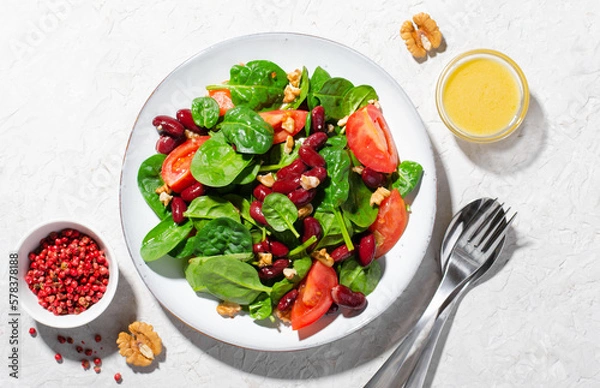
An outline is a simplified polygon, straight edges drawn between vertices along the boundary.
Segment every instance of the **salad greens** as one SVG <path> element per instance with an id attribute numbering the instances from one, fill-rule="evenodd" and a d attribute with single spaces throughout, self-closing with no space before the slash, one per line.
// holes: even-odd
<path id="1" fill-rule="evenodd" d="M 168 155 L 154 154 L 140 165 L 137 180 L 141 195 L 160 220 L 143 239 L 140 252 L 146 262 L 161 260 L 185 260 L 185 277 L 194 291 L 209 294 L 223 301 L 239 304 L 255 320 L 274 319 L 280 302 L 291 291 L 301 289 L 316 260 L 315 252 L 325 250 L 329 256 L 337 248 L 345 246 L 349 252 L 348 258 L 333 263 L 338 283 L 357 293 L 368 295 L 375 289 L 383 269 L 377 259 L 364 266 L 359 259 L 356 246 L 362 235 L 371 233 L 379 214 L 379 203 L 372 202 L 375 189 L 365 183 L 361 173 L 366 167 L 356 158 L 345 134 L 344 120 L 378 99 L 375 89 L 368 85 L 355 85 L 345 78 L 332 76 L 319 66 L 310 74 L 306 67 L 296 71 L 294 82 L 281 67 L 269 60 L 257 60 L 231 67 L 228 82 L 206 86 L 207 91 L 226 91 L 230 96 L 233 107 L 222 113 L 220 102 L 208 96 L 200 96 L 191 101 L 190 111 L 193 122 L 207 134 L 195 152 L 178 161 L 176 174 L 190 174 L 192 181 L 202 186 L 202 193 L 192 198 L 183 191 L 157 194 L 157 188 L 168 187 L 163 164 L 177 149 Z M 299 150 L 313 132 L 311 110 L 321 106 L 328 129 L 326 140 L 314 148 L 325 161 L 325 179 L 315 179 L 319 170 L 309 161 L 301 158 Z M 424 169 L 419 163 L 405 160 L 399 163 L 396 172 L 383 174 L 382 187 L 398 191 L 403 198 L 417 188 Z M 289 179 L 292 190 L 277 192 L 257 180 L 270 174 L 276 181 Z M 292 173 L 284 171 L 298 159 L 302 160 L 302 172 Z M 319 229 L 311 231 L 305 222 L 308 216 Z M 288 90 L 294 91 L 294 101 L 285 100 Z M 330 290 L 323 290 L 325 297 L 331 303 Z M 176 205 L 175 198 L 185 199 Z"/>

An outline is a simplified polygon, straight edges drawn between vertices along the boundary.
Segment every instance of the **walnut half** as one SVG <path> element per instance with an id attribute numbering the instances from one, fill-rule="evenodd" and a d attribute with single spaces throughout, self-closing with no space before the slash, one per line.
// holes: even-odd
<path id="1" fill-rule="evenodd" d="M 138 366 L 147 366 L 151 364 L 156 356 L 162 352 L 162 342 L 159 336 L 154 330 L 152 325 L 142 322 L 135 321 L 127 327 L 130 333 L 124 332 L 120 332 L 116 342 L 119 348 L 119 353 L 126 358 L 126 363 Z"/>
<path id="2" fill-rule="evenodd" d="M 405 21 L 402 25 L 400 30 L 400 34 L 408 49 L 415 58 L 422 58 L 426 56 L 428 52 L 439 47 L 442 41 L 442 35 L 436 22 L 426 13 L 420 13 L 413 16 L 413 22 L 409 21 Z"/>

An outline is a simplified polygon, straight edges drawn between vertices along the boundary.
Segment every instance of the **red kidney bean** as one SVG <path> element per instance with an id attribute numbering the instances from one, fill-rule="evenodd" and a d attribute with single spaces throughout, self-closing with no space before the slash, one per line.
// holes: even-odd
<path id="1" fill-rule="evenodd" d="M 304 141 L 303 145 L 314 149 L 318 151 L 319 150 L 323 147 L 325 143 L 328 139 L 328 135 L 324 132 L 316 132 L 307 137 L 308 138 Z"/>
<path id="2" fill-rule="evenodd" d="M 251 203 L 249 211 L 252 218 L 256 221 L 263 225 L 267 225 L 267 222 L 262 211 L 262 202 L 257 200 L 256 200 Z"/>
<path id="3" fill-rule="evenodd" d="M 203 195 L 205 192 L 205 187 L 200 182 L 196 182 L 181 191 L 180 195 L 182 199 L 186 202 L 190 202 L 194 199 L 198 197 Z"/>
<path id="4" fill-rule="evenodd" d="M 270 251 L 274 257 L 278 258 L 286 256 L 289 252 L 289 250 L 287 246 L 281 242 L 276 240 L 270 240 L 270 245 L 269 243 Z"/>
<path id="5" fill-rule="evenodd" d="M 299 155 L 303 162 L 307 165 L 311 167 L 315 167 L 319 166 L 321 167 L 325 167 L 326 163 L 324 158 L 314 149 L 303 145 L 299 150 Z"/>
<path id="6" fill-rule="evenodd" d="M 291 176 L 284 179 L 279 179 L 275 181 L 271 188 L 272 191 L 283 194 L 288 194 L 300 187 L 301 183 L 300 177 L 301 176 L 297 175 L 292 177 Z"/>
<path id="7" fill-rule="evenodd" d="M 368 233 L 360 238 L 358 249 L 358 257 L 359 261 L 362 266 L 367 266 L 373 261 L 376 249 L 376 243 L 374 234 Z"/>
<path id="8" fill-rule="evenodd" d="M 343 244 L 333 250 L 330 255 L 335 262 L 340 262 L 345 260 L 351 257 L 354 253 L 354 251 L 349 250 L 347 245 Z"/>
<path id="9" fill-rule="evenodd" d="M 266 253 L 270 252 L 270 245 L 268 239 L 266 239 L 258 243 L 253 244 L 253 253 Z"/>
<path id="10" fill-rule="evenodd" d="M 205 131 L 196 125 L 193 119 L 192 114 L 190 109 L 181 109 L 177 111 L 176 116 L 177 120 L 187 129 L 196 133 L 205 134 Z"/>
<path id="11" fill-rule="evenodd" d="M 296 158 L 293 162 L 286 166 L 282 168 L 276 173 L 277 179 L 284 179 L 290 176 L 295 176 L 301 174 L 308 169 L 305 164 L 300 158 Z"/>
<path id="12" fill-rule="evenodd" d="M 354 292 L 349 288 L 343 285 L 339 284 L 332 288 L 331 293 L 332 298 L 335 303 L 340 306 L 351 309 L 356 310 L 361 310 L 366 306 L 367 302 L 366 298 L 364 294 L 360 292 Z"/>
<path id="13" fill-rule="evenodd" d="M 288 267 L 290 263 L 290 259 L 276 259 L 272 265 L 264 267 L 258 269 L 258 274 L 260 279 L 265 280 L 273 279 L 282 275 L 284 269 Z"/>
<path id="14" fill-rule="evenodd" d="M 374 170 L 368 167 L 364 167 L 364 168 L 361 174 L 361 177 L 366 186 L 373 189 L 376 189 L 381 186 L 385 185 L 386 178 L 385 174 Z"/>
<path id="15" fill-rule="evenodd" d="M 174 197 L 171 201 L 171 208 L 173 221 L 179 224 L 179 223 L 183 222 L 185 218 L 183 214 L 186 210 L 187 206 L 184 200 L 180 197 Z"/>
<path id="16" fill-rule="evenodd" d="M 166 135 L 161 135 L 157 141 L 156 146 L 156 152 L 167 155 L 183 142 L 183 139 L 176 138 Z"/>
<path id="17" fill-rule="evenodd" d="M 152 124 L 156 127 L 158 131 L 163 132 L 175 137 L 180 137 L 184 135 L 185 129 L 183 125 L 180 122 L 173 118 L 165 115 L 160 115 L 153 118 Z"/>
<path id="18" fill-rule="evenodd" d="M 339 310 L 339 306 L 335 303 L 332 303 L 330 307 L 326 313 L 326 315 L 330 315 L 335 313 Z"/>
<path id="19" fill-rule="evenodd" d="M 323 107 L 321 106 L 316 106 L 311 112 L 311 128 L 313 132 L 321 132 L 325 131 L 325 112 Z"/>
<path id="20" fill-rule="evenodd" d="M 253 195 L 256 199 L 263 202 L 265 197 L 272 192 L 271 188 L 268 187 L 263 184 L 259 184 L 254 188 L 253 193 Z"/>
<path id="21" fill-rule="evenodd" d="M 307 176 L 311 177 L 310 176 L 318 178 L 320 182 L 322 182 L 326 179 L 327 175 L 327 170 L 323 167 L 314 167 L 308 171 L 303 174 L 303 175 Z"/>
<path id="22" fill-rule="evenodd" d="M 306 205 L 312 201 L 316 195 L 316 191 L 314 189 L 308 190 L 303 189 L 305 188 L 299 188 L 287 194 L 287 195 L 290 200 L 299 208 Z"/>
<path id="23" fill-rule="evenodd" d="M 322 227 L 317 219 L 311 216 L 308 216 L 303 219 L 303 233 L 301 239 L 302 243 L 306 241 L 313 236 L 316 236 L 317 241 L 322 238 L 323 234 Z M 307 248 L 310 250 L 317 244 L 316 243 Z"/>
<path id="24" fill-rule="evenodd" d="M 297 298 L 299 293 L 297 289 L 295 288 L 285 294 L 279 301 L 277 305 L 277 309 L 282 312 L 286 311 L 291 308 L 294 302 Z"/>

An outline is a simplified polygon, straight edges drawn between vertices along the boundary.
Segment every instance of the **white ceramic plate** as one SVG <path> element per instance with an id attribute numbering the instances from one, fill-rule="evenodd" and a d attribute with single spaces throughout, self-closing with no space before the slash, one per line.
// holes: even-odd
<path id="1" fill-rule="evenodd" d="M 325 39 L 305 35 L 285 33 L 268 33 L 240 37 L 223 42 L 206 49 L 180 65 L 159 84 L 142 109 L 132 131 L 124 161 L 121 179 L 120 198 L 122 225 L 127 245 L 136 268 L 149 289 L 165 308 L 190 326 L 207 335 L 224 342 L 247 348 L 271 351 L 285 351 L 309 348 L 330 342 L 352 333 L 377 317 L 391 305 L 409 283 L 420 263 L 429 244 L 435 216 L 436 196 L 435 166 L 430 142 L 420 118 L 410 100 L 393 78 L 375 63 L 352 49 Z M 198 296 L 185 281 L 182 266 L 172 259 L 164 258 L 148 264 L 142 260 L 139 251 L 144 236 L 159 221 L 144 201 L 137 187 L 136 179 L 138 169 L 143 160 L 153 154 L 157 135 L 151 124 L 153 117 L 160 114 L 174 115 L 178 109 L 189 107 L 193 98 L 206 95 L 205 86 L 228 79 L 230 66 L 247 62 L 256 59 L 272 60 L 287 71 L 306 66 L 310 73 L 319 65 L 333 76 L 345 77 L 356 85 L 371 84 L 378 93 L 385 117 L 393 133 L 401 159 L 416 160 L 424 166 L 424 174 L 418 193 L 411 205 L 412 213 L 405 233 L 398 244 L 382 259 L 384 274 L 375 291 L 368 296 L 368 306 L 361 314 L 348 318 L 340 314 L 323 318 L 309 328 L 296 332 L 285 326 L 275 327 L 267 323 L 256 323 L 248 315 L 226 320 L 215 312 L 217 301 L 209 297 Z"/>

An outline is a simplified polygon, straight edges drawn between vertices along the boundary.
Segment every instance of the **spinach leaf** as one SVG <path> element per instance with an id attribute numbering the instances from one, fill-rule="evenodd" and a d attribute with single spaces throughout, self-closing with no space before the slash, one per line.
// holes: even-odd
<path id="1" fill-rule="evenodd" d="M 380 264 L 377 260 L 372 261 L 368 266 L 364 267 L 355 259 L 349 259 L 342 262 L 339 278 L 340 278 L 340 284 L 348 287 L 355 292 L 361 292 L 365 295 L 370 294 L 376 287 L 382 275 Z"/>
<path id="2" fill-rule="evenodd" d="M 401 162 L 396 173 L 393 174 L 391 187 L 397 189 L 403 198 L 416 187 L 423 173 L 423 167 L 419 163 L 412 161 L 406 160 Z"/>
<path id="3" fill-rule="evenodd" d="M 325 82 L 331 78 L 330 74 L 325 70 L 319 66 L 314 70 L 312 77 L 310 79 L 309 91 L 307 99 L 309 110 L 311 110 L 315 107 L 320 104 L 319 100 L 315 95 L 322 87 Z"/>
<path id="4" fill-rule="evenodd" d="M 353 232 L 352 224 L 349 219 L 342 217 L 342 222 L 340 223 L 338 217 L 333 212 L 329 212 L 318 209 L 313 215 L 320 223 L 323 230 L 323 236 L 319 241 L 315 249 L 319 249 L 325 247 L 339 245 L 340 243 L 345 242 L 344 234 Z"/>
<path id="5" fill-rule="evenodd" d="M 247 165 L 234 180 L 231 184 L 244 185 L 254 182 L 259 172 L 260 168 L 260 164 L 253 161 L 253 162 Z"/>
<path id="6" fill-rule="evenodd" d="M 163 220 L 147 233 L 142 242 L 140 253 L 145 262 L 149 262 L 154 261 L 166 255 L 188 236 L 194 226 L 191 221 L 187 220 L 180 224 L 175 223 L 170 216 Z"/>
<path id="7" fill-rule="evenodd" d="M 205 260 L 192 259 L 184 270 L 186 279 L 194 291 L 199 292 L 207 291 L 206 290 L 205 286 L 199 282 L 200 279 L 198 275 L 200 268 Z"/>
<path id="8" fill-rule="evenodd" d="M 349 90 L 344 95 L 341 104 L 344 117 L 353 113 L 360 108 L 366 106 L 370 100 L 378 100 L 378 96 L 374 88 L 368 85 L 360 85 L 356 86 Z"/>
<path id="9" fill-rule="evenodd" d="M 317 92 L 312 95 L 319 100 L 325 111 L 326 120 L 335 119 L 333 120 L 338 120 L 344 117 L 344 111 L 342 107 L 343 96 L 351 89 L 353 88 L 353 84 L 345 78 L 335 77 L 326 81 L 318 92 Z"/>
<path id="10" fill-rule="evenodd" d="M 184 213 L 184 216 L 192 218 L 207 219 L 213 219 L 221 217 L 227 217 L 240 223 L 240 216 L 238 211 L 234 205 L 224 198 L 211 195 L 204 195 L 194 199 L 189 205 L 187 209 Z"/>
<path id="11" fill-rule="evenodd" d="M 371 190 L 365 185 L 360 175 L 356 173 L 350 173 L 349 180 L 349 194 L 347 200 L 341 206 L 344 216 L 354 223 L 358 227 L 362 229 L 369 227 L 376 219 L 378 212 L 378 208 L 370 206 L 370 198 L 372 194 Z"/>
<path id="12" fill-rule="evenodd" d="M 167 155 L 159 154 L 155 154 L 143 161 L 138 170 L 137 181 L 138 187 L 144 199 L 149 206 L 160 219 L 163 219 L 171 214 L 170 213 L 160 200 L 158 195 L 155 190 L 164 185 L 161 174 L 162 165 Z"/>
<path id="13" fill-rule="evenodd" d="M 273 310 L 273 306 L 272 301 L 268 294 L 264 293 L 266 294 L 262 294 L 248 306 L 249 312 L 250 317 L 256 320 L 262 320 L 267 318 L 271 316 Z"/>
<path id="14" fill-rule="evenodd" d="M 272 127 L 256 112 L 245 106 L 237 106 L 227 111 L 221 124 L 220 128 L 227 140 L 235 145 L 237 152 L 248 154 L 264 154 L 270 149 L 273 143 L 274 131 Z"/>
<path id="15" fill-rule="evenodd" d="M 288 292 L 294 288 L 294 283 L 286 278 L 285 278 L 273 284 L 272 289 L 270 294 L 270 298 L 273 303 L 278 303 L 281 298 Z"/>
<path id="16" fill-rule="evenodd" d="M 270 193 L 264 199 L 262 209 L 264 216 L 268 223 L 275 231 L 281 232 L 288 230 L 292 232 L 297 239 L 300 236 L 294 227 L 294 223 L 298 218 L 298 210 L 292 201 L 285 195 L 278 193 Z"/>
<path id="17" fill-rule="evenodd" d="M 225 257 L 221 258 L 208 260 L 198 267 L 194 275 L 194 283 L 202 286 L 209 293 L 222 300 L 228 301 L 244 305 L 251 304 L 262 292 L 271 293 L 271 288 L 263 285 L 260 281 L 256 269 L 251 265 L 231 257 Z"/>
<path id="18" fill-rule="evenodd" d="M 308 71 L 305 66 L 303 67 L 299 86 L 300 90 L 300 93 L 293 102 L 290 103 L 285 106 L 284 109 L 297 109 L 303 103 L 307 96 L 309 91 L 310 83 Z"/>
<path id="19" fill-rule="evenodd" d="M 249 231 L 240 223 L 226 217 L 212 219 L 201 231 L 196 237 L 196 251 L 199 256 L 209 256 L 252 252 L 252 237 Z"/>
<path id="20" fill-rule="evenodd" d="M 224 197 L 226 199 L 234 205 L 242 219 L 250 225 L 250 227 L 254 227 L 260 229 L 260 239 L 256 242 L 264 240 L 264 233 L 266 233 L 266 229 L 263 227 L 258 225 L 255 220 L 251 217 L 250 212 L 250 202 L 242 196 L 235 194 L 225 194 Z M 253 242 L 254 240 L 254 234 L 253 236 Z"/>
<path id="21" fill-rule="evenodd" d="M 217 187 L 223 187 L 228 185 L 233 182 L 236 178 L 252 160 L 252 156 L 237 153 L 230 145 L 223 141 L 215 135 L 202 144 L 192 159 L 191 168 L 191 172 L 195 179 L 208 186 Z"/>
<path id="22" fill-rule="evenodd" d="M 168 252 L 168 255 L 174 258 L 181 259 L 187 259 L 195 255 L 196 236 L 197 238 L 196 234 L 195 236 L 187 238 L 182 241 L 174 248 Z"/>
<path id="23" fill-rule="evenodd" d="M 193 100 L 191 109 L 192 117 L 196 125 L 206 128 L 210 128 L 214 127 L 217 123 L 219 119 L 220 108 L 216 100 L 211 97 L 198 97 Z"/>
<path id="24" fill-rule="evenodd" d="M 291 153 L 285 153 L 285 143 L 282 143 L 274 145 L 273 146 L 270 151 L 265 154 L 261 157 L 261 166 L 259 171 L 262 172 L 276 171 L 292 163 L 298 156 L 300 145 L 298 140 L 296 140 L 295 145 Z M 310 115 L 306 116 L 310 118 Z"/>
<path id="25" fill-rule="evenodd" d="M 239 106 L 243 105 L 253 110 L 259 110 L 273 108 L 281 104 L 283 97 L 283 91 L 288 82 L 286 72 L 274 63 L 266 60 L 249 61 L 246 65 L 234 65 L 230 70 L 230 78 L 228 84 L 220 85 L 208 86 L 207 89 L 221 89 L 226 88 L 230 90 L 232 99 L 235 106 Z"/>
<path id="26" fill-rule="evenodd" d="M 323 209 L 331 211 L 337 208 L 347 200 L 350 188 L 348 180 L 351 164 L 349 155 L 346 149 L 344 148 L 346 144 L 345 137 L 339 136 L 335 136 L 336 140 L 329 139 L 327 144 L 330 145 L 323 148 L 319 153 L 326 161 L 328 177 L 324 184 L 324 197 L 321 203 Z"/>

